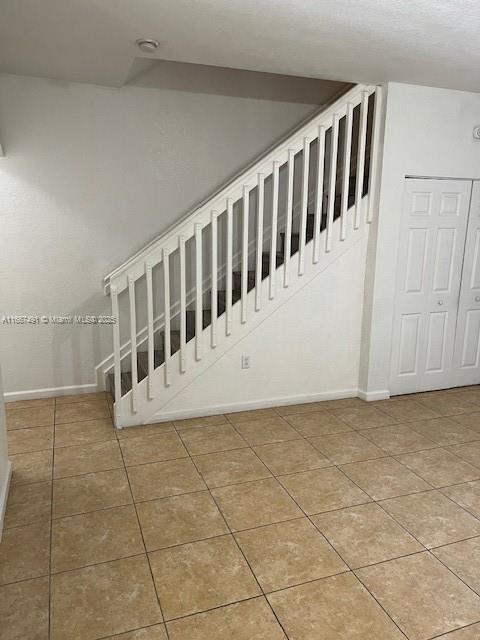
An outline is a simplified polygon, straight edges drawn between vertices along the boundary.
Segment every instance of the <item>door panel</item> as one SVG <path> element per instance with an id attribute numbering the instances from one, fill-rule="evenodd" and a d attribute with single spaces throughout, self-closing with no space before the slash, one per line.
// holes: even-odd
<path id="1" fill-rule="evenodd" d="M 393 335 L 391 389 L 392 395 L 452 386 L 455 334 L 463 257 L 472 183 L 468 181 L 453 180 L 407 179 L 405 187 L 397 281 L 397 296 Z M 474 277 L 480 280 L 480 273 Z"/>
<path id="2" fill-rule="evenodd" d="M 473 182 L 473 187 L 467 233 L 458 311 L 456 338 L 455 344 L 454 365 L 455 386 L 476 384 L 480 383 L 479 367 L 480 335 L 480 182 Z"/>

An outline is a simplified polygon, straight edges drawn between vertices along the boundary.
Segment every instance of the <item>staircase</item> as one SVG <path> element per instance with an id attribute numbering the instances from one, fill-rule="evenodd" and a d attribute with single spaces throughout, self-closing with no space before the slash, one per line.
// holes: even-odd
<path id="1" fill-rule="evenodd" d="M 107 372 L 107 382 L 115 402 L 116 428 L 162 420 L 162 406 L 265 318 L 346 248 L 359 230 L 372 220 L 378 169 L 378 145 L 381 116 L 381 87 L 357 85 L 315 116 L 199 207 L 106 277 L 105 286 L 112 302 L 114 362 L 113 370 Z"/>

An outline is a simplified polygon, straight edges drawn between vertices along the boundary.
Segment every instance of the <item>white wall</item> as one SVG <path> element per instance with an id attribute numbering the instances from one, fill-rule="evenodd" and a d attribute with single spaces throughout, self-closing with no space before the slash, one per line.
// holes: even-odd
<path id="1" fill-rule="evenodd" d="M 300 402 L 309 402 L 333 398 L 355 396 L 357 391 L 360 354 L 361 326 L 367 241 L 366 232 L 355 244 L 249 334 L 162 408 L 158 418 L 183 417 Z M 252 368 L 245 370 L 241 369 L 241 355 L 250 355 Z"/>
<path id="2" fill-rule="evenodd" d="M 1 314 L 97 314 L 109 311 L 109 300 L 103 296 L 102 277 L 177 219 L 263 150 L 342 88 L 342 84 L 278 76 L 164 63 L 121 89 L 12 76 L 0 76 L 0 130 L 6 157 L 0 160 L 0 209 L 3 215 L 0 242 Z M 10 394 L 35 390 L 48 395 L 68 386 L 89 390 L 94 383 L 94 368 L 111 350 L 111 328 L 48 326 L 2 326 L 3 344 L 1 353 L 7 389 Z"/>
<path id="3" fill-rule="evenodd" d="M 398 246 L 404 182 L 406 176 L 446 177 L 480 179 L 480 142 L 472 139 L 473 126 L 480 124 L 480 94 L 393 83 L 388 87 L 384 148 L 378 222 L 370 237 L 369 264 L 374 265 L 367 279 L 364 333 L 360 382 L 360 388 L 373 399 L 388 395 L 390 372 L 390 356 Z"/>
<path id="4" fill-rule="evenodd" d="M 1 541 L 4 517 L 8 495 L 8 490 L 10 481 L 11 469 L 11 464 L 8 459 L 7 440 L 6 425 L 3 393 L 2 372 L 0 367 L 0 541 Z"/>

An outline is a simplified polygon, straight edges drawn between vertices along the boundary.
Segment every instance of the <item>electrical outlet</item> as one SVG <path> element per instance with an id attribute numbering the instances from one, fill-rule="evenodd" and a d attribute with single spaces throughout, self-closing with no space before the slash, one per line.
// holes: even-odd
<path id="1" fill-rule="evenodd" d="M 246 355 L 243 355 L 241 359 L 241 368 L 244 369 L 249 369 L 250 367 L 250 356 Z"/>

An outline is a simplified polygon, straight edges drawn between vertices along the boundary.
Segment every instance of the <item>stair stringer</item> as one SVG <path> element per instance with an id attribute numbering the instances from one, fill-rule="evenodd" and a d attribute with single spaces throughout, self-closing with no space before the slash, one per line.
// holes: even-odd
<path id="1" fill-rule="evenodd" d="M 232 307 L 232 326 L 230 336 L 226 331 L 226 313 L 217 319 L 216 347 L 211 349 L 211 325 L 200 334 L 200 359 L 196 360 L 196 337 L 186 344 L 186 372 L 180 373 L 180 352 L 175 353 L 169 360 L 169 386 L 165 385 L 165 363 L 158 367 L 153 373 L 152 379 L 153 397 L 148 396 L 148 377 L 137 385 L 136 412 L 132 411 L 132 390 L 121 398 L 120 411 L 116 410 L 116 424 L 118 428 L 164 421 L 172 418 L 162 414 L 162 409 L 177 395 L 255 329 L 299 291 L 306 286 L 368 234 L 369 225 L 365 222 L 368 203 L 368 195 L 361 200 L 361 224 L 359 229 L 353 230 L 354 206 L 347 211 L 347 236 L 345 240 L 340 240 L 340 218 L 334 222 L 332 228 L 332 243 L 330 252 L 325 251 L 326 232 L 320 234 L 320 257 L 317 263 L 313 263 L 314 241 L 308 242 L 305 247 L 305 263 L 303 275 L 299 275 L 299 252 L 292 256 L 289 262 L 288 273 L 288 286 L 284 287 L 284 264 L 277 268 L 275 297 L 269 300 L 269 276 L 261 282 L 261 296 L 262 304 L 260 310 L 255 310 L 256 289 L 251 290 L 247 297 L 247 320 L 242 324 L 241 317 L 241 301 Z"/>

